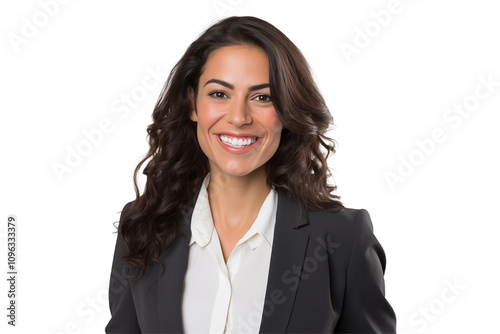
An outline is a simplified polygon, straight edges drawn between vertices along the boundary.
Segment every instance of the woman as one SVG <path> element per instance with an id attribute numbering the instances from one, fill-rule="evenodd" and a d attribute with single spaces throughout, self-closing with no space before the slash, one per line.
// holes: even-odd
<path id="1" fill-rule="evenodd" d="M 153 122 L 148 128 L 150 151 L 135 170 L 134 181 L 142 164 L 149 160 L 144 170 L 148 180 L 141 196 L 135 181 L 136 200 L 126 205 L 121 215 L 111 277 L 109 298 L 112 317 L 106 328 L 106 333 L 272 333 L 395 332 L 395 314 L 384 295 L 385 254 L 373 233 L 368 211 L 344 208 L 336 195 L 330 194 L 337 188 L 327 183 L 329 172 L 326 159 L 336 149 L 325 133 L 333 119 L 312 78 L 307 62 L 294 44 L 271 24 L 253 17 L 229 17 L 210 27 L 190 46 L 172 71 L 153 113 Z"/>

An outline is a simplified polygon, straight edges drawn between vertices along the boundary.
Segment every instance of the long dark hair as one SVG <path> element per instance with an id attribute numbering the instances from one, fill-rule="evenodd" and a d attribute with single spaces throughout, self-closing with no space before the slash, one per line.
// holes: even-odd
<path id="1" fill-rule="evenodd" d="M 301 52 L 284 34 L 271 24 L 258 18 L 245 16 L 226 18 L 209 27 L 197 40 L 192 43 L 172 70 L 152 114 L 153 122 L 147 128 L 150 148 L 148 153 L 135 169 L 134 175 L 135 201 L 126 208 L 118 229 L 128 252 L 123 258 L 129 268 L 134 269 L 136 283 L 143 277 L 149 264 L 158 261 L 159 256 L 172 244 L 178 234 L 178 222 L 189 208 L 193 208 L 203 180 L 209 171 L 209 163 L 198 142 L 196 124 L 188 118 L 191 106 L 187 88 L 192 87 L 197 97 L 199 80 L 208 57 L 213 51 L 225 46 L 238 45 L 247 45 L 259 47 L 265 51 L 269 60 L 269 79 L 271 94 L 276 112 L 284 126 L 277 152 L 266 164 L 267 184 L 284 193 L 309 210 L 321 210 L 340 211 L 343 207 L 337 195 L 332 194 L 337 186 L 326 183 L 330 173 L 327 164 L 329 153 L 335 153 L 335 142 L 324 134 L 333 123 L 333 119 L 313 79 L 307 62 Z M 137 175 L 142 165 L 149 160 L 143 172 L 147 177 L 144 193 L 140 195 L 137 183 Z M 319 149 L 324 146 L 325 154 Z"/>

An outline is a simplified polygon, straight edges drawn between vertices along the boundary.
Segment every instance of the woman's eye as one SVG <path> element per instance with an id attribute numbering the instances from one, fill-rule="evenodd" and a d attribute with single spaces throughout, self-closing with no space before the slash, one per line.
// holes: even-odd
<path id="1" fill-rule="evenodd" d="M 225 93 L 218 91 L 215 92 L 213 92 L 209 94 L 211 96 L 218 99 L 222 99 L 228 96 Z"/>
<path id="2" fill-rule="evenodd" d="M 259 101 L 262 102 L 268 102 L 272 101 L 270 96 L 268 95 L 259 95 L 255 98 Z"/>

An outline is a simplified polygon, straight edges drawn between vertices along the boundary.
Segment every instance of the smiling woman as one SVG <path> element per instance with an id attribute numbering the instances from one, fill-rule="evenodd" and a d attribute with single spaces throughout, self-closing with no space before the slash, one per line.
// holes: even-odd
<path id="1" fill-rule="evenodd" d="M 136 199 L 125 206 L 120 218 L 110 286 L 110 306 L 112 317 L 106 328 L 106 333 L 278 333 L 395 332 L 395 314 L 384 295 L 385 253 L 373 233 L 368 211 L 344 208 L 334 192 L 336 187 L 328 184 L 329 172 L 326 158 L 336 150 L 333 141 L 324 134 L 334 121 L 313 80 L 306 61 L 296 46 L 282 33 L 268 22 L 252 17 L 229 17 L 210 27 L 190 46 L 172 71 L 153 113 L 153 122 L 148 128 L 150 150 L 135 170 Z M 144 172 L 148 179 L 143 194 L 139 193 L 136 178 L 141 166 L 147 162 Z M 127 283 L 118 288 L 115 283 L 125 279 Z"/>
<path id="2" fill-rule="evenodd" d="M 262 167 L 277 152 L 283 126 L 276 112 L 270 96 L 268 59 L 264 51 L 256 47 L 244 46 L 228 46 L 215 51 L 208 60 L 199 81 L 204 85 L 198 93 L 196 106 L 193 94 L 190 94 L 193 107 L 190 116 L 191 120 L 198 122 L 198 140 L 203 151 L 209 160 L 212 177 L 222 177 L 218 174 L 238 175 L 242 177 Z M 224 79 L 208 79 L 217 76 Z M 262 177 L 266 178 L 263 172 Z"/>

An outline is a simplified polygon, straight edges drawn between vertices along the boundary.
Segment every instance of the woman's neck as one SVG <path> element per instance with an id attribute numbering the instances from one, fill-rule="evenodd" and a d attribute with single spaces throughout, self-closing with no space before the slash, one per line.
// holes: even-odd
<path id="1" fill-rule="evenodd" d="M 208 187 L 208 193 L 211 211 L 214 223 L 218 229 L 241 230 L 247 230 L 256 219 L 262 205 L 269 194 L 271 188 L 267 186 L 265 170 L 264 165 L 251 173 L 244 176 L 232 176 L 218 172 L 210 173 L 210 181 Z"/>

